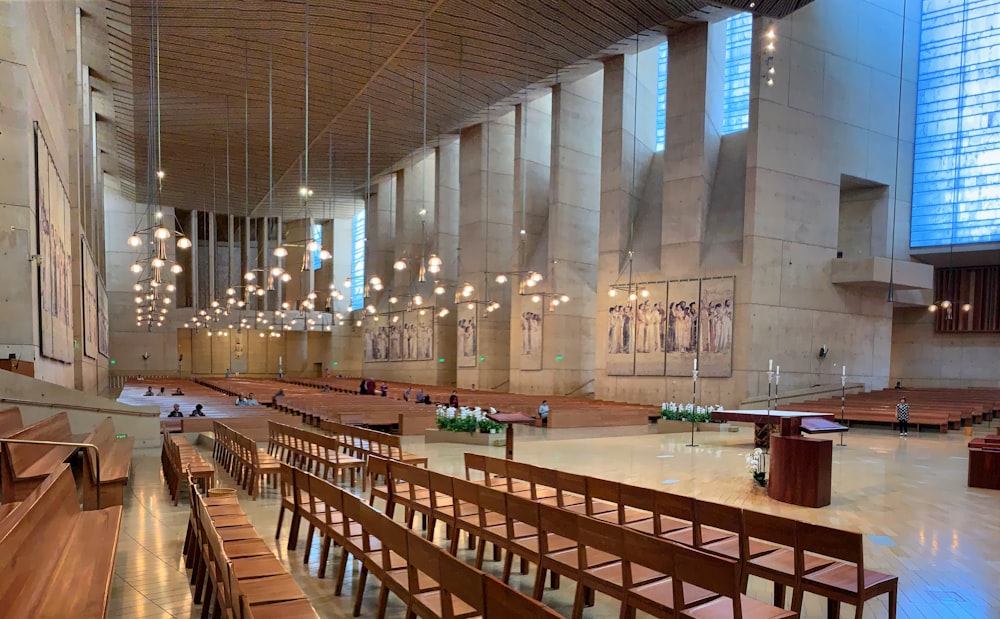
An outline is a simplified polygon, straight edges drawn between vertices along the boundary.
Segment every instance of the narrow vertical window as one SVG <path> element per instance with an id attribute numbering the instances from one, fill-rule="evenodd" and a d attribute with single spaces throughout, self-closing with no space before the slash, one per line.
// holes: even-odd
<path id="1" fill-rule="evenodd" d="M 726 43 L 724 76 L 723 121 L 722 133 L 727 134 L 747 129 L 749 125 L 749 104 L 752 37 L 752 15 L 748 13 L 741 13 L 726 20 L 726 30 L 725 35 Z"/>
<path id="2" fill-rule="evenodd" d="M 355 214 L 353 219 L 352 242 L 351 285 L 350 295 L 351 303 L 351 310 L 358 310 L 364 307 L 365 270 L 365 249 L 366 223 L 365 211 L 361 210 Z"/>

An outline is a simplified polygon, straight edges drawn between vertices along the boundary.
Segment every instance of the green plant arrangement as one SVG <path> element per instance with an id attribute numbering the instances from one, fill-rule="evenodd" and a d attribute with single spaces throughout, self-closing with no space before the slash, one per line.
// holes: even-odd
<path id="1" fill-rule="evenodd" d="M 442 406 L 437 409 L 436 425 L 439 430 L 453 432 L 462 432 L 471 434 L 477 431 L 484 434 L 495 434 L 505 430 L 506 425 L 492 421 L 486 417 L 486 413 L 479 409 L 470 409 L 463 407 L 457 410 L 450 407 L 446 408 Z"/>
<path id="2" fill-rule="evenodd" d="M 723 410 L 721 405 L 705 407 L 700 406 L 695 407 L 691 404 L 679 404 L 672 402 L 664 403 L 661 412 L 661 418 L 665 420 L 684 421 L 694 421 L 698 423 L 711 422 L 711 413 L 716 410 Z"/>

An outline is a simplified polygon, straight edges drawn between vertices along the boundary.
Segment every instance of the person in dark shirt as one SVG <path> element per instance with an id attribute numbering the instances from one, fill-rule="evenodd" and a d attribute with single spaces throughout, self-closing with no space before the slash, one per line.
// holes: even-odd
<path id="1" fill-rule="evenodd" d="M 449 398 L 449 406 L 458 408 L 459 404 L 459 400 L 456 391 L 453 391 Z"/>
<path id="2" fill-rule="evenodd" d="M 180 417 L 184 417 L 179 407 L 179 403 L 174 403 L 171 411 L 169 412 L 168 417 L 173 418 Z"/>
<path id="3" fill-rule="evenodd" d="M 908 434 L 909 406 L 905 397 L 901 397 L 896 407 L 897 418 L 900 428 L 900 436 L 904 437 L 909 435 Z"/>
<path id="4" fill-rule="evenodd" d="M 373 378 L 369 378 L 366 382 L 366 392 L 370 395 L 375 395 L 376 389 L 376 384 Z"/>
<path id="5" fill-rule="evenodd" d="M 147 388 L 147 392 L 146 392 L 142 395 L 147 396 L 153 396 L 155 395 L 153 391 L 151 386 Z"/>
<path id="6" fill-rule="evenodd" d="M 383 382 L 380 387 L 381 398 L 382 397 L 387 397 L 388 388 L 387 384 Z"/>
<path id="7" fill-rule="evenodd" d="M 367 393 L 367 381 L 366 379 L 362 379 L 360 383 L 360 386 L 359 391 L 361 395 L 366 395 Z"/>
<path id="8" fill-rule="evenodd" d="M 189 417 L 203 417 L 206 415 L 203 411 L 203 404 L 197 404 L 194 410 L 190 413 Z"/>

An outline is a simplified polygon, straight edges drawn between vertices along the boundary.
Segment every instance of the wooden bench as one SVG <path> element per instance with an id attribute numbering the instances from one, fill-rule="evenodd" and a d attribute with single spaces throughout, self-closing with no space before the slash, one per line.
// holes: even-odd
<path id="1" fill-rule="evenodd" d="M 15 407 L 10 409 L 0 410 L 0 438 L 5 438 L 18 431 L 23 429 L 23 422 L 19 408 Z"/>
<path id="2" fill-rule="evenodd" d="M 2 502 L 18 501 L 22 500 L 35 489 L 67 459 L 79 448 L 64 446 L 3 443 L 0 447 L 0 483 L 2 483 Z M 61 412 L 29 426 L 7 437 L 12 439 L 63 442 L 81 442 L 84 436 L 72 434 L 67 413 Z"/>
<path id="3" fill-rule="evenodd" d="M 6 617 L 88 617 L 104 617 L 107 610 L 122 512 L 121 505 L 92 511 L 81 511 L 72 472 L 67 465 L 60 465 L 17 505 L 0 523 L 0 612 Z"/>
<path id="4" fill-rule="evenodd" d="M 134 445 L 134 438 L 118 439 L 112 419 L 108 417 L 81 442 L 93 444 L 98 447 L 100 459 L 100 484 L 98 488 L 97 465 L 97 456 L 93 451 L 88 449 L 83 460 L 83 484 L 84 508 L 88 510 L 116 505 L 123 505 L 124 489 L 130 478 L 131 468 L 131 461 Z"/>
<path id="5" fill-rule="evenodd" d="M 161 423 L 162 446 L 161 463 L 163 472 L 173 504 L 177 506 L 185 478 L 189 475 L 198 481 L 205 490 L 214 487 L 214 466 L 200 456 L 184 435 L 171 435 Z"/>

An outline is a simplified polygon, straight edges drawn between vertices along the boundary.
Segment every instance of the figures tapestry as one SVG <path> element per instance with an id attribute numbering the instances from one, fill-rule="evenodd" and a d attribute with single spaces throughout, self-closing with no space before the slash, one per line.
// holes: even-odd
<path id="1" fill-rule="evenodd" d="M 407 311 L 404 316 L 402 331 L 402 359 L 423 361 L 433 359 L 433 310 L 425 309 Z"/>
<path id="2" fill-rule="evenodd" d="M 701 280 L 701 315 L 700 322 L 702 326 L 699 339 L 699 377 L 730 377 L 732 373 L 732 345 L 734 302 L 734 276 Z"/>
<path id="3" fill-rule="evenodd" d="M 635 348 L 634 344 L 635 326 L 635 304 L 626 298 L 619 303 L 613 302 L 619 297 L 611 298 L 612 303 L 608 306 L 607 359 L 606 370 L 608 375 L 635 375 Z"/>
<path id="4" fill-rule="evenodd" d="M 635 374 L 646 376 L 663 376 L 665 371 L 665 361 L 667 337 L 667 288 L 665 284 L 652 284 L 645 288 L 649 296 L 639 295 L 636 302 L 635 317 Z"/>
<path id="5" fill-rule="evenodd" d="M 457 367 L 475 367 L 478 361 L 477 338 L 477 322 L 476 305 L 470 310 L 466 304 L 460 304 L 458 308 L 458 348 Z"/>
<path id="6" fill-rule="evenodd" d="M 90 358 L 96 358 L 98 351 L 98 309 L 96 265 L 86 238 L 81 236 L 81 280 L 83 323 L 83 354 Z"/>
<path id="7" fill-rule="evenodd" d="M 541 370 L 543 366 L 542 347 L 543 337 L 542 339 L 543 317 L 542 312 L 525 311 L 520 314 L 520 340 L 521 344 L 520 365 L 520 370 Z"/>
<path id="8" fill-rule="evenodd" d="M 698 313 L 700 280 L 669 281 L 667 292 L 665 349 L 666 353 L 666 376 L 691 376 L 698 343 L 699 314 Z"/>

